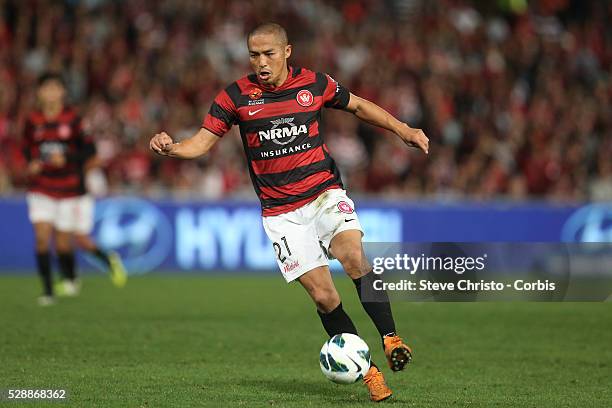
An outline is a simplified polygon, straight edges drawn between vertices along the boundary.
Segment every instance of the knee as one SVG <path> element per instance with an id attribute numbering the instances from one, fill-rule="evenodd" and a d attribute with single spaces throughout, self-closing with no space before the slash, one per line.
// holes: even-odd
<path id="1" fill-rule="evenodd" d="M 58 253 L 68 253 L 73 251 L 73 249 L 71 245 L 66 243 L 58 243 L 60 242 L 56 243 L 56 249 Z"/>
<path id="2" fill-rule="evenodd" d="M 48 252 L 50 249 L 51 239 L 51 235 L 43 232 L 36 231 L 35 236 L 35 247 L 36 251 L 40 253 L 43 252 Z"/>
<path id="3" fill-rule="evenodd" d="M 358 247 L 348 249 L 339 254 L 338 259 L 342 265 L 344 269 L 349 276 L 354 279 L 359 277 L 367 273 L 369 267 L 364 255 L 360 246 L 356 246 Z"/>
<path id="4" fill-rule="evenodd" d="M 70 252 L 74 249 L 72 249 L 72 244 L 69 236 L 58 236 L 57 235 L 55 244 L 57 252 L 67 253 L 65 252 Z"/>
<path id="5" fill-rule="evenodd" d="M 50 248 L 50 239 L 49 237 L 45 237 L 37 236 L 35 240 L 35 243 L 36 251 L 40 253 L 43 252 L 48 252 Z"/>
<path id="6" fill-rule="evenodd" d="M 328 313 L 334 310 L 338 306 L 340 302 L 340 298 L 338 292 L 333 288 L 316 288 L 311 291 L 311 296 L 315 303 L 318 310 L 324 313 Z"/>
<path id="7" fill-rule="evenodd" d="M 94 249 L 90 246 L 92 246 L 87 236 L 86 235 L 76 234 L 74 238 L 74 242 L 77 247 L 87 251 L 90 251 Z"/>

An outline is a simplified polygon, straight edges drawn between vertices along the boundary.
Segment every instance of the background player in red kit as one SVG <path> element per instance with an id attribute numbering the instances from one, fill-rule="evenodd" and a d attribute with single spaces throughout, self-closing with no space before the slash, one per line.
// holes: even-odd
<path id="1" fill-rule="evenodd" d="M 43 284 L 43 295 L 38 299 L 41 305 L 52 305 L 54 292 L 52 282 L 50 248 L 51 242 L 54 236 L 60 271 L 64 279 L 62 288 L 66 295 L 77 295 L 79 288 L 75 268 L 75 262 L 72 242 L 74 237 L 85 250 L 89 251 L 108 266 L 114 283 L 121 287 L 125 282 L 125 272 L 120 260 L 116 254 L 103 252 L 87 237 L 93 226 L 94 201 L 86 194 L 84 176 L 85 163 L 93 158 L 96 152 L 94 142 L 84 135 L 81 119 L 73 109 L 64 105 L 66 91 L 60 74 L 47 73 L 39 78 L 37 95 L 40 109 L 32 112 L 27 119 L 24 131 L 24 154 L 28 162 L 29 181 L 27 198 L 29 217 L 34 227 L 37 268 Z"/>
<path id="2" fill-rule="evenodd" d="M 373 103 L 352 94 L 328 75 L 287 65 L 292 50 L 284 29 L 277 24 L 267 23 L 256 28 L 247 36 L 250 61 L 254 73 L 233 83 L 216 96 L 198 134 L 176 144 L 167 133 L 156 134 L 149 144 L 156 153 L 181 158 L 194 158 L 206 153 L 235 124 L 239 125 L 250 174 L 255 190 L 261 202 L 264 228 L 273 245 L 281 272 L 288 282 L 298 280 L 313 299 L 324 327 L 330 336 L 345 332 L 357 334 L 354 324 L 344 310 L 328 267 L 327 254 L 332 255 L 339 260 L 347 274 L 353 279 L 363 306 L 380 333 L 386 357 L 392 370 L 401 371 L 411 359 L 411 350 L 395 332 L 395 326 L 387 294 L 373 289 L 374 274 L 365 257 L 361 242 L 363 233 L 353 203 L 344 191 L 338 170 L 322 138 L 319 125 L 322 107 L 343 109 L 352 113 L 362 120 L 391 131 L 407 144 L 428 152 L 428 139 L 421 130 L 410 128 Z M 373 365 L 364 379 L 373 401 L 385 400 L 392 394 L 377 366 Z"/>

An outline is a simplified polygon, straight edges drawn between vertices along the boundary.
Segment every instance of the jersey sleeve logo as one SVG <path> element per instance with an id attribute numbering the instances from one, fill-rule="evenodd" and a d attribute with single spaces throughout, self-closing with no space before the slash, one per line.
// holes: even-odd
<path id="1" fill-rule="evenodd" d="M 297 94 L 296 99 L 299 105 L 304 106 L 302 107 L 307 107 L 312 105 L 314 101 L 314 97 L 312 93 L 308 90 L 300 90 Z"/>
<path id="2" fill-rule="evenodd" d="M 336 85 L 336 89 L 335 92 L 336 94 L 339 93 L 340 89 L 340 84 L 332 77 L 328 74 L 326 74 L 329 79 Z"/>

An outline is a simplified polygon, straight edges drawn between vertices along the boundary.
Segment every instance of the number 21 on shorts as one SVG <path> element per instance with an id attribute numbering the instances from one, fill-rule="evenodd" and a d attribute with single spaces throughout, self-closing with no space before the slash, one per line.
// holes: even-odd
<path id="1" fill-rule="evenodd" d="M 287 258 L 282 253 L 283 249 L 279 243 L 277 242 L 273 242 L 273 246 L 275 250 L 278 260 L 282 263 L 284 263 Z M 281 241 L 283 241 L 285 249 L 286 249 L 287 255 L 291 256 L 292 255 L 285 236 L 281 237 Z"/>

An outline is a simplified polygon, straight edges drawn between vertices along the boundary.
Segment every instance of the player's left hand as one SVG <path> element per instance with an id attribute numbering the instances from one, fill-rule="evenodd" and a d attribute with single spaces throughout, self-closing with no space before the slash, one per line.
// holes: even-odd
<path id="1" fill-rule="evenodd" d="M 422 129 L 418 129 L 409 127 L 405 122 L 398 132 L 398 136 L 402 139 L 402 141 L 409 146 L 419 148 L 428 155 L 429 145 L 429 140 L 425 134 Z"/>

